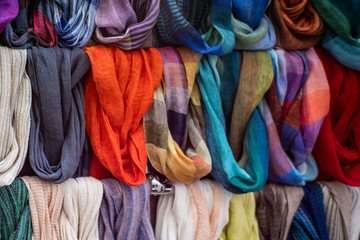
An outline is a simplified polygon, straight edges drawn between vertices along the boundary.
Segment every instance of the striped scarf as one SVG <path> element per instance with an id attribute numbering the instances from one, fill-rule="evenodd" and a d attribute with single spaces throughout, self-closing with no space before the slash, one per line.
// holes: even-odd
<path id="1" fill-rule="evenodd" d="M 103 179 L 102 182 L 104 190 L 104 194 L 100 209 L 99 222 L 99 238 L 104 240 L 123 239 L 136 239 L 143 240 L 150 239 L 155 239 L 154 233 L 151 225 L 147 207 L 149 201 L 151 185 L 149 181 L 145 181 L 145 183 L 138 186 L 130 186 L 115 179 Z"/>
<path id="2" fill-rule="evenodd" d="M 21 179 L 16 178 L 11 185 L 2 187 L 0 189 L 0 239 L 23 239 L 30 240 L 32 235 L 31 217 L 29 203 L 29 197 L 27 189 L 24 183 Z"/>
<path id="3" fill-rule="evenodd" d="M 31 86 L 29 78 L 25 72 L 26 60 L 27 55 L 26 50 L 15 50 L 5 47 L 0 47 L 0 127 L 0 134 L 1 138 L 0 143 L 0 186 L 9 185 L 14 180 L 21 170 L 24 164 L 28 148 L 30 125 L 31 91 Z"/>
<path id="4" fill-rule="evenodd" d="M 170 180 L 189 184 L 198 180 L 209 173 L 211 169 L 211 157 L 205 141 L 204 131 L 205 125 L 200 103 L 200 93 L 197 85 L 194 80 L 198 67 L 200 58 L 200 54 L 196 54 L 187 48 L 180 48 L 179 50 L 169 47 L 159 49 L 162 57 L 163 65 L 163 83 L 155 92 L 153 104 L 149 111 L 144 118 L 144 126 L 148 156 L 151 163 L 156 170 L 164 174 Z"/>
<path id="5" fill-rule="evenodd" d="M 351 193 L 351 197 L 352 201 L 351 208 L 350 232 L 349 237 L 350 240 L 356 240 L 360 239 L 360 223 L 359 225 L 360 217 L 360 188 L 358 187 L 352 187 L 348 186 L 350 189 Z"/>
<path id="6" fill-rule="evenodd" d="M 231 25 L 231 0 L 211 0 L 210 7 L 208 1 L 204 0 L 195 0 L 197 1 L 186 0 L 182 1 L 178 0 L 160 0 L 160 11 L 156 25 L 157 31 L 161 41 L 166 45 L 179 46 L 186 46 L 195 51 L 210 54 L 223 55 L 232 51 L 235 42 L 234 35 Z M 206 26 L 208 15 L 210 15 L 210 26 Z"/>
<path id="7" fill-rule="evenodd" d="M 127 1 L 119 0 L 101 0 L 99 3 L 95 19 L 96 26 L 94 34 L 94 40 L 99 43 L 106 44 L 113 44 L 125 50 L 129 50 L 144 47 L 152 35 L 152 30 L 156 22 L 160 10 L 159 6 L 160 0 L 153 0 L 149 1 L 145 0 L 125 0 Z"/>
<path id="8" fill-rule="evenodd" d="M 4 27 L 15 19 L 18 14 L 19 10 L 19 6 L 18 1 L 8 0 L 3 0 L 0 6 L 0 33 L 3 31 Z"/>
<path id="9" fill-rule="evenodd" d="M 325 72 L 320 60 L 315 53 L 314 49 L 310 49 L 305 52 L 287 52 L 281 49 L 275 49 L 273 57 L 276 59 L 275 80 L 266 95 L 267 103 L 264 102 L 264 115 L 268 126 L 270 142 L 269 143 L 269 181 L 298 185 L 304 185 L 306 181 L 311 181 L 315 179 L 317 175 L 317 169 L 316 164 L 312 156 L 310 155 L 324 119 L 329 110 L 329 88 L 327 81 Z"/>

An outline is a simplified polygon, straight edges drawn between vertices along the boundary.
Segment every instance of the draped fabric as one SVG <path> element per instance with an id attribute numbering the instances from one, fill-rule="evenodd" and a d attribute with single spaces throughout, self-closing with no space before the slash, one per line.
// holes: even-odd
<path id="1" fill-rule="evenodd" d="M 101 0 L 99 3 L 95 19 L 96 28 L 94 34 L 94 40 L 98 43 L 115 45 L 125 50 L 129 50 L 144 47 L 152 35 L 152 30 L 155 25 L 160 10 L 159 6 L 160 0 L 153 0 L 149 1 L 145 0 L 128 0 L 124 1 L 120 0 Z"/>
<path id="2" fill-rule="evenodd" d="M 221 64 L 218 57 L 210 55 L 202 58 L 200 66 L 200 70 L 196 80 L 199 86 L 204 104 L 202 106 L 206 124 L 206 134 L 208 146 L 212 157 L 212 168 L 211 175 L 228 190 L 234 193 L 240 193 L 260 190 L 263 186 L 267 178 L 268 169 L 267 132 L 264 120 L 262 116 L 262 111 L 261 106 L 257 107 L 263 95 L 270 85 L 273 78 L 273 68 L 270 56 L 267 51 L 259 51 L 255 52 L 243 52 L 243 56 L 238 83 L 236 94 L 229 94 L 233 96 L 236 95 L 234 100 L 229 100 L 225 103 L 234 104 L 231 120 L 229 142 L 226 137 L 226 130 L 224 114 L 222 109 L 220 92 L 225 93 L 230 93 L 234 90 L 232 84 L 225 86 L 227 89 L 221 90 L 221 80 L 220 75 L 216 67 Z M 232 109 L 232 106 L 227 106 L 226 109 Z"/>
<path id="3" fill-rule="evenodd" d="M 0 187 L 0 239 L 26 239 L 30 240 L 32 235 L 31 218 L 29 203 L 29 197 L 27 189 L 24 183 L 20 178 L 16 178 L 9 186 Z"/>
<path id="4" fill-rule="evenodd" d="M 0 33 L 3 31 L 4 27 L 15 19 L 18 14 L 19 9 L 19 5 L 18 1 L 8 0 L 3 0 L 0 7 Z"/>
<path id="5" fill-rule="evenodd" d="M 20 172 L 24 164 L 28 148 L 30 125 L 31 91 L 31 87 L 29 78 L 25 71 L 27 54 L 25 50 L 15 50 L 4 47 L 0 47 L 0 127 L 0 134 L 1 138 L 0 145 L 0 186 L 8 185 L 12 183 L 12 182 Z"/>
<path id="6" fill-rule="evenodd" d="M 324 25 L 323 21 L 309 0 L 292 1 L 288 0 L 273 0 L 271 6 L 271 11 L 272 17 L 276 23 L 277 28 L 276 31 L 276 42 L 279 47 L 288 50 L 296 50 L 310 48 L 320 42 L 324 29 Z"/>
<path id="7" fill-rule="evenodd" d="M 255 213 L 256 205 L 255 199 L 253 193 L 246 193 L 248 194 L 233 195 L 230 201 L 229 210 L 229 221 L 223 230 L 218 240 L 234 239 L 243 240 L 259 240 L 258 224 Z"/>
<path id="8" fill-rule="evenodd" d="M 73 176 L 79 164 L 81 154 L 83 150 L 85 138 L 84 104 L 83 85 L 82 81 L 90 66 L 90 62 L 88 57 L 84 51 L 78 48 L 71 49 L 55 47 L 47 49 L 34 47 L 28 49 L 27 70 L 31 81 L 32 91 L 31 124 L 29 146 L 29 160 L 32 168 L 39 177 L 55 183 L 61 183 Z"/>
<path id="9" fill-rule="evenodd" d="M 64 184 L 53 184 L 47 181 L 41 179 L 37 177 L 32 177 L 26 176 L 22 178 L 28 190 L 29 196 L 29 202 L 31 214 L 32 228 L 32 240 L 53 239 L 61 239 L 60 232 L 59 218 L 62 207 L 64 196 Z"/>
<path id="10" fill-rule="evenodd" d="M 87 79 L 85 86 L 85 112 L 86 128 L 94 151 L 90 168 L 90 175 L 100 179 L 112 176 L 130 185 L 138 185 L 144 182 L 147 159 L 143 122 L 143 117 L 152 105 L 154 94 L 161 80 L 162 72 L 162 62 L 160 52 L 155 49 L 144 49 L 126 52 L 114 46 L 107 47 L 100 45 L 84 49 L 91 59 L 92 70 Z"/>
<path id="11" fill-rule="evenodd" d="M 304 188 L 304 197 L 301 202 L 299 208 L 295 214 L 290 229 L 288 237 L 289 240 L 296 239 L 302 239 L 300 240 L 308 239 L 312 239 L 325 240 L 329 239 L 328 232 L 326 224 L 326 218 L 324 210 L 322 190 L 318 183 L 313 182 L 307 184 Z"/>
<path id="12" fill-rule="evenodd" d="M 347 186 L 335 181 L 331 182 L 320 182 L 322 189 L 323 196 L 324 200 L 324 207 L 329 238 L 330 240 L 341 239 L 349 239 L 350 233 L 351 219 L 351 215 L 352 195 L 350 190 Z"/>
<path id="13" fill-rule="evenodd" d="M 181 1 L 175 0 L 160 0 L 160 12 L 156 23 L 156 27 L 159 38 L 163 44 L 173 46 L 186 46 L 195 51 L 208 54 L 223 55 L 231 52 L 234 47 L 235 39 L 231 24 L 232 8 L 231 0 L 192 1 L 188 0 Z M 207 23 L 209 17 L 209 25 Z"/>
<path id="14" fill-rule="evenodd" d="M 195 75 L 198 69 L 200 59 L 201 55 L 194 52 L 186 48 L 182 48 L 178 50 L 170 47 L 158 49 L 162 57 L 163 65 L 163 83 L 155 90 L 153 105 L 144 117 L 144 125 L 147 150 L 149 159 L 153 167 L 159 172 L 163 174 L 170 180 L 189 184 L 198 180 L 209 173 L 211 169 L 211 156 L 206 144 L 204 133 L 205 124 L 201 109 L 200 100 L 200 93 L 197 85 L 195 82 Z"/>
<path id="15" fill-rule="evenodd" d="M 329 88 L 325 72 L 320 60 L 313 49 L 309 49 L 303 52 L 287 51 L 277 48 L 274 52 L 273 56 L 276 60 L 275 79 L 266 95 L 267 104 L 264 101 L 264 116 L 266 120 L 269 133 L 269 181 L 298 185 L 304 185 L 306 181 L 313 181 L 317 176 L 317 169 L 315 161 L 311 155 L 312 150 L 324 119 L 329 110 L 330 98 Z"/>
<path id="16" fill-rule="evenodd" d="M 360 130 L 359 126 L 360 120 L 360 108 L 358 103 L 360 100 L 359 89 L 360 91 L 360 72 L 352 70 L 342 65 L 323 50 L 316 49 L 317 54 L 321 60 L 325 70 L 330 88 L 330 111 L 325 118 L 320 130 L 313 152 L 314 157 L 317 161 L 319 168 L 319 180 L 326 180 L 335 179 L 343 183 L 354 186 L 360 186 L 360 177 L 359 173 L 360 169 L 360 148 L 358 139 L 360 136 Z"/>
<path id="17" fill-rule="evenodd" d="M 294 216 L 298 209 L 304 194 L 302 187 L 278 184 L 268 183 L 260 191 L 255 193 L 256 205 L 256 217 L 258 222 L 260 239 L 265 240 L 265 239 L 274 240 L 286 240 Z"/>
<path id="18" fill-rule="evenodd" d="M 104 190 L 104 194 L 100 209 L 99 220 L 99 238 L 104 240 L 121 239 L 155 239 L 153 230 L 151 225 L 147 207 L 149 202 L 151 184 L 148 180 L 138 186 L 130 186 L 115 179 L 103 179 L 102 182 Z"/>
<path id="19" fill-rule="evenodd" d="M 33 46 L 37 46 L 50 47 L 54 46 L 58 44 L 58 38 L 53 22 L 50 21 L 49 17 L 46 12 L 39 4 L 40 0 L 19 0 L 19 11 L 17 16 L 11 23 L 6 25 L 3 31 L 0 35 L 0 40 L 1 44 L 5 45 L 12 48 L 27 48 Z"/>
<path id="20" fill-rule="evenodd" d="M 98 0 L 49 0 L 45 1 L 40 1 L 40 8 L 44 9 L 51 22 L 53 22 L 59 39 L 59 45 L 63 47 L 82 47 L 86 46 L 90 39 L 93 33 L 95 26 L 95 18 L 98 2 Z"/>
<path id="21" fill-rule="evenodd" d="M 327 24 L 325 28 L 324 35 L 321 41 L 322 46 L 334 57 L 345 66 L 356 70 L 360 70 L 360 66 L 358 63 L 360 56 L 360 28 L 359 24 L 360 16 L 359 14 L 360 10 L 360 2 L 356 0 L 349 0 L 344 3 L 342 0 L 312 0 L 313 4 L 320 15 Z"/>
<path id="22" fill-rule="evenodd" d="M 159 216 L 156 221 L 155 233 L 156 239 L 164 239 L 168 240 L 179 239 L 218 239 L 224 226 L 226 225 L 229 219 L 229 215 L 228 211 L 231 194 L 224 189 L 219 183 L 208 180 L 198 181 L 190 185 L 185 185 L 178 183 L 173 183 L 175 190 L 175 194 L 161 196 L 158 203 L 157 215 Z"/>
<path id="23" fill-rule="evenodd" d="M 99 235 L 98 227 L 99 211 L 103 195 L 103 186 L 100 181 L 90 177 L 82 177 L 80 178 L 67 180 L 64 184 L 64 198 L 59 220 L 60 234 L 61 232 L 61 239 L 102 239 Z"/>
<path id="24" fill-rule="evenodd" d="M 360 188 L 356 187 L 349 187 L 351 192 L 351 197 L 352 201 L 351 206 L 351 219 L 349 239 L 352 240 L 358 240 L 360 237 L 360 223 L 359 225 L 360 217 Z"/>

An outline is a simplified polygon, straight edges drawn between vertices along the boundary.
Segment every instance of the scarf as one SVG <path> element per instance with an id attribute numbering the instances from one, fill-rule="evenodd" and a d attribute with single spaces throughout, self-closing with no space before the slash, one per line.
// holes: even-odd
<path id="1" fill-rule="evenodd" d="M 53 22 L 59 39 L 59 45 L 63 47 L 82 47 L 86 46 L 90 39 L 93 33 L 95 26 L 95 18 L 98 0 L 49 0 L 40 2 L 40 7 L 46 11 L 47 16 L 49 16 L 50 21 Z"/>
<path id="2" fill-rule="evenodd" d="M 256 205 L 254 195 L 253 193 L 247 193 L 249 194 L 233 195 L 230 201 L 229 208 L 229 221 L 222 231 L 219 240 L 233 239 L 244 240 L 259 240 L 258 224 L 255 213 Z"/>
<path id="3" fill-rule="evenodd" d="M 130 185 L 141 185 L 145 180 L 147 157 L 142 118 L 152 105 L 154 94 L 161 80 L 162 70 L 162 62 L 160 53 L 155 49 L 141 49 L 137 51 L 125 52 L 113 46 L 100 46 L 84 48 L 91 60 L 92 68 L 85 85 L 85 112 L 86 128 L 94 151 L 90 168 L 90 175 L 100 179 L 112 176 Z"/>
<path id="4" fill-rule="evenodd" d="M 27 189 L 24 183 L 21 179 L 16 178 L 11 185 L 2 187 L 0 189 L 0 239 L 23 239 L 30 240 L 32 234 L 31 217 L 29 203 L 29 197 Z"/>
<path id="5" fill-rule="evenodd" d="M 280 47 L 287 50 L 296 50 L 310 48 L 320 42 L 324 28 L 323 20 L 322 19 L 314 8 L 309 0 L 294 1 L 286 0 L 273 0 L 271 6 L 271 12 L 273 20 L 277 23 L 276 40 L 276 44 Z"/>
<path id="6" fill-rule="evenodd" d="M 360 147 L 357 139 L 360 137 L 360 129 L 357 124 L 360 123 L 360 110 L 359 105 L 360 97 L 359 93 L 360 85 L 360 73 L 343 66 L 326 52 L 322 50 L 315 49 L 324 67 L 330 88 L 330 111 L 325 118 L 320 130 L 313 152 L 314 157 L 317 161 L 319 168 L 319 180 L 329 180 L 334 178 L 343 183 L 354 186 L 360 186 L 360 177 L 359 173 L 360 169 Z"/>
<path id="7" fill-rule="evenodd" d="M 322 190 L 318 183 L 312 182 L 303 187 L 304 189 L 304 197 L 301 202 L 299 208 L 295 214 L 289 231 L 288 240 L 293 240 L 299 239 L 304 240 L 308 239 L 315 240 L 325 240 L 329 239 L 328 233 L 326 225 L 326 218 L 324 210 Z"/>
<path id="8" fill-rule="evenodd" d="M 269 133 L 269 179 L 270 181 L 296 185 L 304 185 L 306 181 L 313 181 L 317 176 L 317 169 L 316 164 L 311 154 L 314 145 L 324 119 L 329 110 L 329 87 L 327 81 L 325 72 L 320 60 L 313 49 L 309 49 L 305 52 L 287 52 L 278 48 L 274 52 L 273 56 L 276 60 L 275 80 L 272 84 L 266 96 L 267 103 L 264 102 L 264 116 L 266 120 Z"/>
<path id="9" fill-rule="evenodd" d="M 29 154 L 30 163 L 32 168 L 39 177 L 55 183 L 61 183 L 73 176 L 79 164 L 81 154 L 83 150 L 85 137 L 85 131 L 83 91 L 82 80 L 90 67 L 90 63 L 89 59 L 83 50 L 76 48 L 72 49 L 55 47 L 47 49 L 33 47 L 28 50 L 27 69 L 31 82 L 32 90 L 31 127 L 30 131 Z"/>
<path id="10" fill-rule="evenodd" d="M 1 138 L 0 145 L 0 186 L 9 185 L 14 180 L 21 170 L 24 164 L 28 148 L 28 140 L 30 129 L 31 86 L 29 78 L 25 72 L 26 60 L 27 55 L 25 50 L 15 50 L 5 47 L 0 47 L 0 127 L 0 134 Z"/>
<path id="11" fill-rule="evenodd" d="M 190 185 L 185 185 L 178 183 L 172 183 L 175 190 L 175 195 L 166 195 L 160 196 L 158 204 L 157 216 L 163 216 L 156 219 L 155 235 L 157 240 L 165 239 L 169 240 L 178 239 L 218 239 L 224 226 L 226 225 L 229 219 L 228 211 L 231 194 L 224 189 L 220 184 L 207 180 L 199 181 Z"/>
<path id="12" fill-rule="evenodd" d="M 360 28 L 359 24 L 360 16 L 359 14 L 360 10 L 360 3 L 356 0 L 348 0 L 344 5 L 344 2 L 339 0 L 312 0 L 313 4 L 320 15 L 327 24 L 325 30 L 321 43 L 324 48 L 334 57 L 345 66 L 356 70 L 360 70 L 360 66 L 358 63 L 360 56 Z"/>
<path id="13" fill-rule="evenodd" d="M 18 14 L 19 10 L 19 5 L 18 1 L 8 0 L 3 0 L 0 7 L 0 33 L 3 31 L 4 27 L 15 19 Z"/>
<path id="14" fill-rule="evenodd" d="M 301 201 L 304 195 L 302 187 L 268 183 L 264 187 L 261 191 L 255 193 L 256 205 L 256 217 L 258 222 L 260 239 L 265 240 L 286 240 L 294 216 L 299 207 Z"/>
<path id="15" fill-rule="evenodd" d="M 178 52 L 175 48 L 168 47 L 159 49 L 163 63 L 163 82 L 155 92 L 154 97 L 153 105 L 144 117 L 144 125 L 147 150 L 149 159 L 153 167 L 159 172 L 165 175 L 169 180 L 189 184 L 198 180 L 209 173 L 211 169 L 211 157 L 208 149 L 206 145 L 204 133 L 205 125 L 200 103 L 200 93 L 197 85 L 194 80 L 198 68 L 201 55 L 194 52 L 186 48 L 181 48 Z"/>
<path id="16" fill-rule="evenodd" d="M 273 77 L 273 69 L 269 53 L 265 51 L 259 51 L 255 52 L 243 52 L 243 56 L 235 100 L 233 100 L 233 109 L 229 133 L 229 142 L 227 141 L 226 134 L 224 114 L 221 106 L 221 99 L 220 92 L 234 96 L 231 92 L 234 91 L 233 85 L 230 84 L 221 89 L 222 82 L 217 67 L 218 65 L 221 74 L 221 61 L 215 56 L 211 55 L 207 56 L 203 56 L 200 66 L 200 70 L 196 80 L 199 86 L 204 104 L 202 106 L 206 124 L 206 134 L 208 146 L 212 157 L 212 168 L 211 175 L 228 190 L 234 193 L 240 193 L 260 190 L 266 181 L 268 172 L 267 131 L 262 115 L 262 110 L 260 105 L 257 107 L 263 95 L 270 85 Z M 231 109 L 232 105 L 225 108 Z M 224 61 L 224 65 L 229 63 Z M 231 104 L 231 100 L 226 102 Z"/>
<path id="17" fill-rule="evenodd" d="M 15 19 L 10 24 L 6 25 L 3 31 L 0 35 L 0 40 L 1 44 L 13 48 L 28 48 L 32 46 L 38 46 L 49 47 L 54 46 L 58 44 L 58 37 L 55 28 L 53 24 L 45 13 L 44 9 L 39 4 L 40 0 L 19 0 L 19 12 Z"/>
<path id="18" fill-rule="evenodd" d="M 96 26 L 94 34 L 94 38 L 96 42 L 104 44 L 113 44 L 125 50 L 129 50 L 144 47 L 144 45 L 152 35 L 152 30 L 155 25 L 159 12 L 159 6 L 160 0 L 150 0 L 152 1 L 140 0 L 136 1 L 130 0 L 125 1 L 115 0 L 101 0 L 99 4 L 95 19 Z"/>
<path id="19" fill-rule="evenodd" d="M 100 239 L 108 240 L 117 239 L 155 239 L 154 233 L 150 221 L 148 210 L 148 206 L 150 194 L 151 183 L 148 181 L 138 186 L 130 186 L 115 179 L 103 179 L 102 182 L 104 190 L 104 196 L 100 207 L 99 224 L 99 235 Z"/>
<path id="20" fill-rule="evenodd" d="M 32 177 L 26 176 L 22 178 L 28 190 L 29 196 L 29 202 L 31 214 L 32 228 L 32 240 L 52 239 L 54 240 L 61 239 L 60 232 L 59 220 L 60 214 L 62 207 L 64 195 L 64 184 L 53 184 L 47 181 L 41 179 L 37 177 Z"/>
<path id="21" fill-rule="evenodd" d="M 350 230 L 351 222 L 351 213 L 352 197 L 350 189 L 347 186 L 335 181 L 331 182 L 320 182 L 322 189 L 323 196 L 324 200 L 324 207 L 329 238 L 330 240 L 341 239 L 349 239 Z"/>
<path id="22" fill-rule="evenodd" d="M 186 46 L 197 52 L 209 54 L 223 55 L 231 52 L 234 47 L 235 40 L 231 24 L 231 0 L 218 0 L 204 1 L 205 0 L 198 1 L 184 0 L 186 1 L 170 0 L 160 0 L 160 12 L 156 23 L 156 27 L 159 38 L 165 45 Z M 207 25 L 208 17 L 210 22 L 208 27 Z"/>
<path id="23" fill-rule="evenodd" d="M 360 217 L 360 200 L 359 202 L 360 196 L 360 188 L 352 187 L 349 186 L 351 193 L 351 197 L 352 201 L 351 208 L 350 232 L 349 237 L 350 240 L 356 240 L 360 239 L 360 223 L 359 225 Z"/>
<path id="24" fill-rule="evenodd" d="M 103 195 L 103 186 L 100 181 L 90 177 L 82 177 L 80 178 L 67 180 L 64 184 L 64 198 L 59 220 L 59 224 L 61 235 L 61 239 L 93 239 L 91 240 L 103 239 L 99 237 L 98 227 L 99 211 Z"/>

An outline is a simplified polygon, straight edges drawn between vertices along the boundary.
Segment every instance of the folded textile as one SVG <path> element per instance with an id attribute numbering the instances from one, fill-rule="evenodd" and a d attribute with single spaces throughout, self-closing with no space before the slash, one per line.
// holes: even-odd
<path id="1" fill-rule="evenodd" d="M 85 113 L 86 127 L 94 152 L 90 167 L 90 175 L 100 179 L 113 176 L 130 185 L 141 185 L 145 180 L 147 157 L 143 123 L 143 117 L 150 108 L 153 102 L 154 92 L 158 87 L 162 77 L 162 62 L 160 52 L 155 49 L 141 49 L 137 51 L 124 51 L 114 46 L 99 46 L 84 48 L 91 60 L 92 70 L 85 85 Z"/>
<path id="2" fill-rule="evenodd" d="M 185 185 L 178 183 L 173 183 L 175 190 L 174 195 L 165 195 L 161 196 L 158 203 L 157 216 L 163 216 L 156 219 L 155 235 L 157 239 L 164 239 L 168 240 L 177 239 L 218 239 L 224 226 L 226 225 L 229 219 L 229 215 L 228 211 L 231 194 L 224 189 L 219 183 L 208 180 L 203 180 L 189 185 Z"/>
<path id="3" fill-rule="evenodd" d="M 321 60 L 325 70 L 330 88 L 330 111 L 325 118 L 321 128 L 312 153 L 318 163 L 319 169 L 319 180 L 326 180 L 335 179 L 343 183 L 354 186 L 360 186 L 360 148 L 358 139 L 360 136 L 360 129 L 358 125 L 360 122 L 360 107 L 358 103 L 360 100 L 359 89 L 360 91 L 360 72 L 352 70 L 342 65 L 337 61 L 328 53 L 319 49 L 315 50 Z"/>
<path id="4" fill-rule="evenodd" d="M 230 201 L 229 210 L 229 221 L 222 231 L 219 240 L 229 240 L 233 239 L 244 240 L 259 240 L 258 224 L 255 213 L 256 205 L 255 199 L 253 193 L 246 193 L 248 194 L 233 195 Z"/>
<path id="5" fill-rule="evenodd" d="M 104 239 L 99 236 L 98 224 L 100 207 L 103 195 L 103 186 L 100 181 L 90 177 L 82 177 L 74 179 L 72 178 L 64 182 L 64 198 L 59 220 L 59 226 L 61 235 L 61 239 L 94 239 Z"/>
<path id="6" fill-rule="evenodd" d="M 15 19 L 18 14 L 19 10 L 19 5 L 18 1 L 10 0 L 3 0 L 0 6 L 0 33 L 2 32 L 5 26 Z"/>
<path id="7" fill-rule="evenodd" d="M 12 182 L 20 172 L 24 164 L 28 148 L 30 125 L 31 91 L 31 87 L 29 78 L 25 71 L 27 54 L 25 50 L 15 50 L 5 47 L 0 47 L 0 124 L 1 128 L 0 133 L 1 137 L 0 144 L 0 186 L 8 185 L 12 183 Z"/>
<path id="8" fill-rule="evenodd" d="M 153 0 L 149 1 L 145 0 L 132 1 L 128 0 L 124 1 L 118 0 L 101 0 L 99 3 L 95 19 L 96 26 L 94 34 L 94 40 L 99 43 L 106 44 L 113 44 L 125 50 L 135 49 L 143 46 L 152 35 L 152 30 L 155 25 L 159 12 L 159 6 L 160 0 Z"/>
<path id="9" fill-rule="evenodd" d="M 234 84 L 226 84 L 226 89 L 222 89 L 221 84 L 221 78 L 217 66 L 221 65 L 219 58 L 213 55 L 203 56 L 200 66 L 200 70 L 196 80 L 199 86 L 204 104 L 202 106 L 206 124 L 206 134 L 208 146 L 212 157 L 212 168 L 211 175 L 228 190 L 234 193 L 240 193 L 260 190 L 266 181 L 268 171 L 267 132 L 264 120 L 262 116 L 262 111 L 261 106 L 257 106 L 266 91 L 270 85 L 273 78 L 273 68 L 270 56 L 267 51 L 258 51 L 256 52 L 243 52 L 243 57 L 240 70 L 240 66 L 236 67 L 240 72 L 238 84 L 235 89 L 237 92 L 233 95 L 234 88 Z M 229 93 L 236 99 L 227 101 L 226 104 L 231 104 L 225 109 L 233 109 L 229 133 L 229 143 L 226 137 L 226 130 L 224 113 L 222 109 L 220 93 L 224 94 Z M 232 64 L 225 61 L 223 64 Z"/>
<path id="10" fill-rule="evenodd" d="M 210 153 L 207 147 L 204 134 L 205 124 L 201 109 L 200 100 L 200 93 L 197 85 L 195 82 L 195 75 L 198 69 L 200 59 L 201 55 L 194 52 L 186 48 L 182 48 L 178 50 L 170 47 L 158 49 L 162 57 L 163 65 L 163 83 L 155 91 L 153 104 L 149 111 L 144 115 L 144 127 L 148 157 L 153 167 L 159 172 L 165 175 L 169 180 L 189 184 L 195 182 L 209 173 L 211 169 L 211 158 Z"/>
<path id="11" fill-rule="evenodd" d="M 329 239 L 326 223 L 326 218 L 324 210 L 324 205 L 322 191 L 319 183 L 312 182 L 304 186 L 304 197 L 301 202 L 299 208 L 295 214 L 289 231 L 288 240 L 297 239 L 325 240 Z"/>
<path id="12" fill-rule="evenodd" d="M 356 187 L 350 187 L 349 185 L 349 188 L 351 192 L 352 203 L 351 206 L 351 219 L 349 239 L 352 240 L 356 240 L 360 239 L 360 223 L 359 225 L 360 219 L 360 200 L 359 202 L 360 196 L 360 188 Z"/>
<path id="13" fill-rule="evenodd" d="M 45 1 L 40 1 L 39 7 L 45 10 L 47 15 L 51 22 L 53 22 L 59 39 L 59 45 L 63 47 L 82 47 L 86 46 L 90 39 L 93 33 L 95 26 L 95 18 L 98 2 L 100 0 L 49 0 Z"/>
<path id="14" fill-rule="evenodd" d="M 0 42 L 4 45 L 14 48 L 27 48 L 33 46 L 38 46 L 49 47 L 54 46 L 58 44 L 58 38 L 53 22 L 50 21 L 49 17 L 44 9 L 40 5 L 39 7 L 40 0 L 19 0 L 19 11 L 17 16 L 11 23 L 6 25 L 3 31 L 0 35 Z"/>
<path id="15" fill-rule="evenodd" d="M 360 28 L 359 24 L 360 18 L 359 11 L 360 13 L 360 2 L 356 0 L 349 0 L 345 2 L 338 0 L 311 0 L 317 11 L 326 23 L 324 34 L 321 43 L 324 48 L 334 57 L 345 66 L 356 70 L 360 70 L 360 66 L 358 62 L 360 58 Z"/>
<path id="16" fill-rule="evenodd" d="M 293 218 L 299 207 L 301 201 L 304 195 L 304 191 L 302 187 L 285 185 L 272 183 L 268 183 L 260 191 L 255 193 L 256 205 L 256 217 L 258 222 L 260 239 L 265 240 L 286 240 Z"/>
<path id="17" fill-rule="evenodd" d="M 31 81 L 32 91 L 31 124 L 29 146 L 29 158 L 31 166 L 37 175 L 42 178 L 55 183 L 61 183 L 73 176 L 79 164 L 80 158 L 83 151 L 85 138 L 85 131 L 83 89 L 83 81 L 85 76 L 90 67 L 90 62 L 88 57 L 82 49 L 76 48 L 71 49 L 55 47 L 50 49 L 33 47 L 28 49 L 27 70 Z"/>
<path id="18" fill-rule="evenodd" d="M 155 239 L 154 232 L 150 222 L 149 214 L 147 209 L 150 195 L 151 184 L 148 180 L 138 186 L 130 186 L 115 179 L 103 179 L 102 182 L 104 190 L 104 194 L 100 209 L 99 220 L 99 238 L 104 240 L 121 239 Z"/>
<path id="19" fill-rule="evenodd" d="M 306 181 L 313 181 L 317 176 L 317 168 L 311 153 L 325 116 L 329 112 L 330 98 L 329 88 L 325 72 L 320 60 L 313 49 L 309 49 L 303 52 L 289 51 L 285 51 L 276 47 L 273 57 L 275 58 L 275 78 L 266 96 L 266 104 L 264 101 L 264 116 L 266 120 L 269 133 L 269 179 L 270 181 L 296 185 L 304 185 Z"/>
<path id="20" fill-rule="evenodd" d="M 294 1 L 290 0 L 273 0 L 271 6 L 271 14 L 272 18 L 276 23 L 277 28 L 276 31 L 276 42 L 279 47 L 288 50 L 297 50 L 309 48 L 314 46 L 320 42 L 324 28 L 324 24 L 322 19 L 314 8 L 309 0 Z"/>
<path id="21" fill-rule="evenodd" d="M 60 214 L 62 208 L 64 196 L 64 184 L 53 184 L 47 181 L 41 179 L 37 177 L 32 177 L 26 176 L 22 178 L 28 190 L 29 196 L 29 202 L 31 214 L 32 228 L 32 240 L 53 239 L 61 239 L 60 232 L 59 220 Z"/>
<path id="22" fill-rule="evenodd" d="M 352 195 L 350 189 L 345 185 L 335 181 L 331 182 L 318 182 L 321 186 L 324 200 L 324 207 L 329 238 L 330 240 L 341 239 L 349 239 L 350 233 L 351 219 L 351 215 Z"/>
<path id="23" fill-rule="evenodd" d="M 188 0 L 181 1 L 177 0 L 160 0 L 160 12 L 156 24 L 159 40 L 166 45 L 177 46 L 186 46 L 197 52 L 209 54 L 223 55 L 229 53 L 233 50 L 235 41 L 231 23 L 232 9 L 232 4 L 231 0 L 192 1 Z"/>
<path id="24" fill-rule="evenodd" d="M 13 181 L 12 185 L 0 187 L 0 239 L 25 239 L 30 240 L 32 235 L 31 216 L 29 204 L 29 195 L 26 187 L 23 181 L 19 177 Z"/>

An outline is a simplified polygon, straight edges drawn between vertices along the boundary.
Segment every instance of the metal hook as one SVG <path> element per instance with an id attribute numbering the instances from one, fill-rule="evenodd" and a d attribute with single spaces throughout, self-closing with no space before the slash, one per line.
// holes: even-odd
<path id="1" fill-rule="evenodd" d="M 166 182 L 162 183 L 159 181 L 158 177 L 152 174 L 148 175 L 148 176 L 151 181 L 151 195 L 156 195 L 154 196 L 161 195 L 167 195 L 174 194 L 174 187 L 169 184 L 166 184 Z"/>

